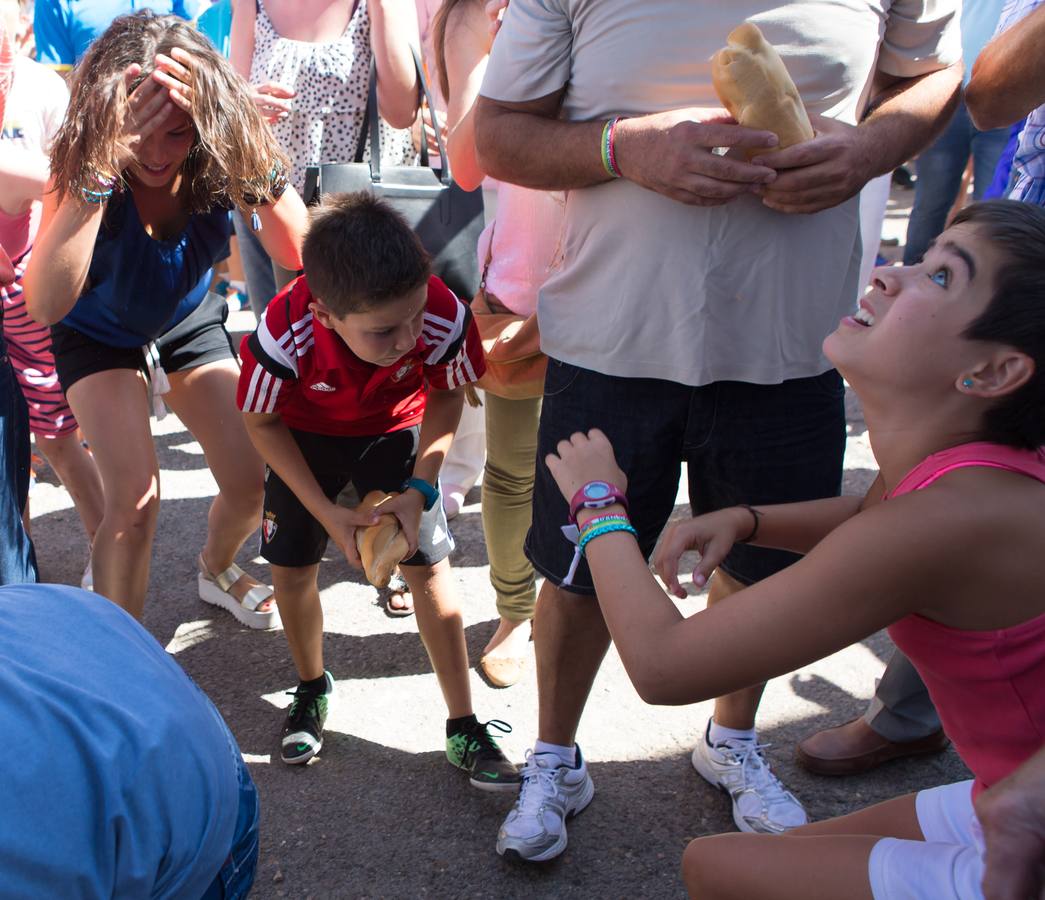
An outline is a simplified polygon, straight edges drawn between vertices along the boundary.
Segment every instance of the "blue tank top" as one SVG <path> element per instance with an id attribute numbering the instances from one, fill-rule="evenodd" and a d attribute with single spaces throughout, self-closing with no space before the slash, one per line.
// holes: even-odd
<path id="1" fill-rule="evenodd" d="M 99 232 L 89 270 L 87 290 L 63 320 L 64 324 L 101 343 L 116 347 L 141 347 L 181 321 L 200 305 L 207 293 L 212 278 L 211 267 L 223 250 L 231 233 L 229 213 L 225 207 L 217 207 L 205 213 L 191 215 L 183 232 L 168 241 L 155 240 L 146 233 L 131 197 L 125 196 L 119 206 L 109 212 Z"/>

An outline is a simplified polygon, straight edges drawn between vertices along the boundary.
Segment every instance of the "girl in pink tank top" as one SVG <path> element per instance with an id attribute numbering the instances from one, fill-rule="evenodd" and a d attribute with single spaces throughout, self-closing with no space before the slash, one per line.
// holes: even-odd
<path id="1" fill-rule="evenodd" d="M 683 867 L 687 888 L 701 898 L 901 897 L 935 899 L 983 897 L 984 845 L 973 803 L 978 794 L 1024 765 L 1045 743 L 1045 453 L 1045 209 L 1011 201 L 995 201 L 966 207 L 916 266 L 878 269 L 869 292 L 824 342 L 824 352 L 860 397 L 880 475 L 866 497 L 841 497 L 800 504 L 725 509 L 672 526 L 661 541 L 653 566 L 673 595 L 686 597 L 678 576 L 680 554 L 693 549 L 701 555 L 693 580 L 701 588 L 736 541 L 806 554 L 791 567 L 685 619 L 654 580 L 627 524 L 627 509 L 618 504 L 576 513 L 603 614 L 629 675 L 641 695 L 650 703 L 683 704 L 717 697 L 796 669 L 885 628 L 922 674 L 948 734 L 975 779 L 897 798 L 850 815 L 794 829 L 803 840 L 767 834 L 733 834 L 697 839 L 686 850 Z M 564 440 L 546 462 L 568 502 L 593 481 L 609 482 L 624 493 L 627 484 L 604 434 L 596 431 Z M 765 766 L 757 746 L 737 766 Z"/>

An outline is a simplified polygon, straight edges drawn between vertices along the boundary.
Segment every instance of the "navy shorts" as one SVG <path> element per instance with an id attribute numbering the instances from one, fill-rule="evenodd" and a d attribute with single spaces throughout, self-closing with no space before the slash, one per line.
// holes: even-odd
<path id="1" fill-rule="evenodd" d="M 236 358 L 233 345 L 224 325 L 229 312 L 225 299 L 210 291 L 201 304 L 180 322 L 158 337 L 155 342 L 159 363 L 168 374 L 197 367 L 213 362 Z M 53 355 L 60 384 L 66 393 L 79 380 L 99 372 L 117 369 L 146 370 L 145 351 L 143 347 L 115 347 L 105 344 L 62 323 L 56 323 L 51 329 Z"/>
<path id="2" fill-rule="evenodd" d="M 662 380 L 608 376 L 550 359 L 540 420 L 532 525 L 526 540 L 526 555 L 541 574 L 559 586 L 570 567 L 574 549 L 560 531 L 568 517 L 568 507 L 543 461 L 564 437 L 596 427 L 605 432 L 627 477 L 630 515 L 643 553 L 648 559 L 672 511 L 680 479 L 682 461 L 687 464 L 691 510 L 695 516 L 740 503 L 775 504 L 837 496 L 840 492 L 846 431 L 843 382 L 835 370 L 770 386 L 724 381 L 696 388 Z M 770 576 L 799 558 L 793 553 L 736 544 L 720 568 L 745 585 Z M 589 595 L 595 593 L 587 563 L 583 560 L 568 591 Z"/>
<path id="3" fill-rule="evenodd" d="M 418 446 L 419 427 L 415 426 L 381 435 L 354 437 L 331 436 L 290 429 L 309 467 L 327 498 L 334 501 L 350 482 L 361 499 L 374 490 L 389 492 L 399 491 L 412 474 Z M 327 532 L 276 473 L 269 468 L 266 479 L 260 555 L 271 564 L 288 567 L 303 567 L 320 563 L 328 541 Z M 437 502 L 432 509 L 422 514 L 416 553 L 401 564 L 418 566 L 433 565 L 448 557 L 454 548 L 442 504 Z"/>

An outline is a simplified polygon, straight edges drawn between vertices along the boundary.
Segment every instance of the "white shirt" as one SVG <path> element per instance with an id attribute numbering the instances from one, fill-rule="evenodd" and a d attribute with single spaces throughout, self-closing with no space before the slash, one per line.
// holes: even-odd
<path id="1" fill-rule="evenodd" d="M 562 265 L 542 287 L 538 308 L 543 350 L 557 359 L 614 376 L 660 378 L 695 386 L 726 379 L 768 384 L 825 372 L 830 366 L 820 350 L 822 340 L 855 305 L 860 262 L 858 197 L 815 215 L 788 215 L 769 210 L 754 195 L 712 208 L 690 207 L 623 179 L 567 193 Z M 779 50 L 809 111 L 855 124 L 866 103 L 875 70 L 906 78 L 938 70 L 960 59 L 959 0 L 857 0 L 777 2 L 681 0 L 512 0 L 494 46 L 481 93 L 491 99 L 522 103 L 565 89 L 563 116 L 576 121 L 653 113 L 692 106 L 719 107 L 710 79 L 710 58 L 738 23 L 751 18 Z"/>

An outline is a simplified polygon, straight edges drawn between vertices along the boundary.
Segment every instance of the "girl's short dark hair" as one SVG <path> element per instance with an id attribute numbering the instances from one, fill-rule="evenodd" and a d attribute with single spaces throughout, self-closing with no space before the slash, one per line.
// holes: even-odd
<path id="1" fill-rule="evenodd" d="M 368 192 L 328 195 L 312 212 L 311 223 L 302 248 L 303 267 L 311 292 L 338 317 L 371 309 L 391 300 L 400 299 L 427 282 L 431 274 L 430 259 L 417 236 L 404 219 L 391 205 Z"/>
<path id="2" fill-rule="evenodd" d="M 1027 449 L 1035 449 L 1045 444 L 1045 209 L 1015 200 L 994 200 L 970 205 L 958 213 L 952 223 L 972 225 L 1003 257 L 995 275 L 994 294 L 986 309 L 967 326 L 964 336 L 969 339 L 1003 344 L 1023 352 L 1034 362 L 1034 373 L 1026 384 L 990 408 L 984 416 L 984 439 Z"/>

